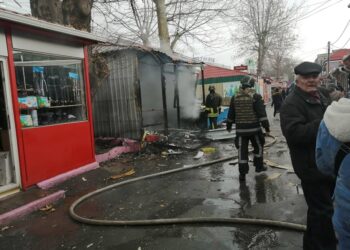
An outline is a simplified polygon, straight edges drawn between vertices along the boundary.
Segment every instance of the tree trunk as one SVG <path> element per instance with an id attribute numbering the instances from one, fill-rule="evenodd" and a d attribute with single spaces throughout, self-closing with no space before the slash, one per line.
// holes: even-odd
<path id="1" fill-rule="evenodd" d="M 63 23 L 64 25 L 68 25 L 80 30 L 91 31 L 91 10 L 93 2 L 93 0 L 63 0 L 62 5 Z"/>
<path id="2" fill-rule="evenodd" d="M 30 0 L 30 4 L 32 16 L 33 16 L 39 19 L 44 20 L 49 22 L 62 24 L 63 23 L 62 14 L 62 7 L 61 0 Z"/>
<path id="3" fill-rule="evenodd" d="M 158 27 L 160 44 L 161 49 L 165 52 L 171 53 L 170 42 L 167 19 L 166 14 L 165 0 L 153 0 L 156 6 L 158 23 Z"/>

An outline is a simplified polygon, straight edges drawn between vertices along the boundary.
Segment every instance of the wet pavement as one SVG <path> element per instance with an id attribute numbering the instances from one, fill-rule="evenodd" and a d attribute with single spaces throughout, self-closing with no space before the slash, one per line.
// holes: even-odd
<path id="1" fill-rule="evenodd" d="M 73 201 L 90 191 L 115 183 L 136 177 L 180 167 L 187 164 L 199 163 L 237 153 L 231 141 L 220 141 L 205 146 L 215 148 L 215 153 L 205 154 L 200 160 L 192 160 L 197 151 L 186 151 L 182 154 L 165 156 L 158 152 L 153 154 L 125 155 L 104 165 L 103 167 L 67 181 L 55 188 L 66 190 L 66 198 L 54 205 L 55 211 L 39 211 L 10 224 L 8 228 L 0 229 L 0 249 L 124 249 L 128 250 L 185 249 L 302 249 L 302 233 L 266 227 L 243 225 L 223 225 L 217 224 L 121 227 L 84 225 L 71 220 L 68 214 L 68 210 Z M 267 172 L 256 174 L 251 166 L 246 183 L 239 183 L 238 178 L 238 168 L 227 162 L 137 182 L 108 191 L 83 203 L 76 211 L 89 218 L 126 220 L 166 218 L 211 217 L 235 217 L 269 219 L 305 224 L 306 218 L 306 207 L 298 180 L 294 173 L 290 173 L 286 170 L 270 167 Z M 265 158 L 285 166 L 291 166 L 287 147 L 279 129 L 279 120 L 270 117 L 273 135 L 277 137 L 277 142 L 267 150 Z M 116 180 L 109 179 L 112 176 L 132 169 L 136 171 L 135 175 Z"/>

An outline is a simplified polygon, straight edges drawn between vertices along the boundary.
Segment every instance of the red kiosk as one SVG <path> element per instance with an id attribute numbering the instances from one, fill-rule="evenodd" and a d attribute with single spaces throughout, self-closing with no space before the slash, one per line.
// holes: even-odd
<path id="1" fill-rule="evenodd" d="M 97 165 L 95 159 L 90 90 L 88 71 L 87 45 L 101 41 L 92 34 L 7 11 L 1 9 L 0 14 L 0 125 L 1 132 L 0 143 L 0 193 L 21 187 L 24 189 L 37 183 L 78 168 L 85 166 Z"/>

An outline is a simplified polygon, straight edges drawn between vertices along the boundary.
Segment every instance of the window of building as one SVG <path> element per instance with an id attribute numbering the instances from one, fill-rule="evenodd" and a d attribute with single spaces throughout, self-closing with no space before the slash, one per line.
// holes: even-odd
<path id="1" fill-rule="evenodd" d="M 34 127 L 81 121 L 87 120 L 85 90 L 84 80 L 82 72 L 82 60 L 35 53 L 22 51 L 14 51 L 14 55 L 17 85 L 19 108 L 20 106 L 20 118 L 22 127 Z"/>

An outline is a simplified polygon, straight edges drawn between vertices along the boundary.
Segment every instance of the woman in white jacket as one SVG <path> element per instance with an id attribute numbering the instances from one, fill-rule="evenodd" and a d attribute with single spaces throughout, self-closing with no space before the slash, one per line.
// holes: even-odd
<path id="1" fill-rule="evenodd" d="M 350 250 L 350 99 L 342 98 L 337 102 L 333 102 L 327 109 L 325 113 L 324 118 L 320 125 L 317 138 L 316 147 L 316 160 L 318 168 L 323 174 L 334 176 L 336 179 L 336 184 L 333 199 L 334 197 L 334 214 L 332 220 L 333 224 L 339 243 L 339 250 Z"/>

